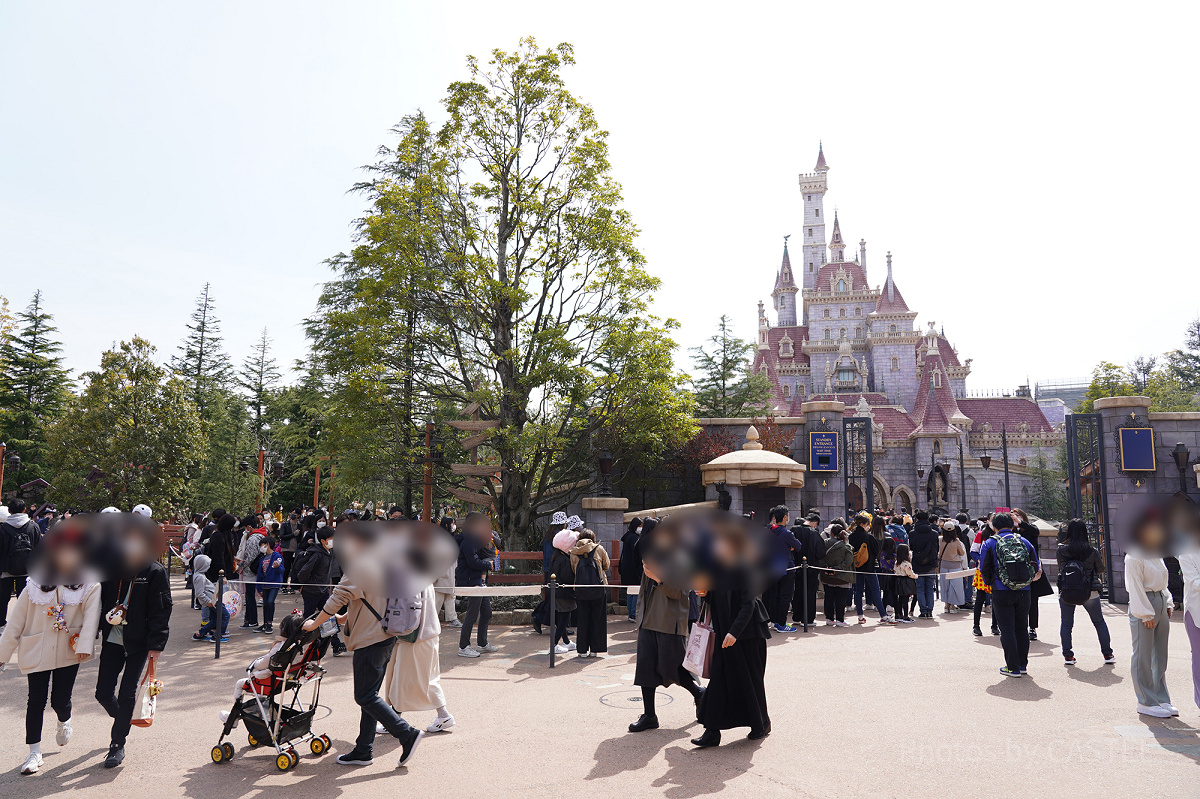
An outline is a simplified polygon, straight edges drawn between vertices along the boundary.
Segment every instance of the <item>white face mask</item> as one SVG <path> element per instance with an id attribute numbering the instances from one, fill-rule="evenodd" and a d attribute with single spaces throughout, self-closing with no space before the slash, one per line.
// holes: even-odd
<path id="1" fill-rule="evenodd" d="M 322 528 L 326 527 L 326 522 L 322 520 L 316 523 L 317 528 Z"/>
<path id="2" fill-rule="evenodd" d="M 268 547 L 266 546 L 262 546 L 259 548 L 261 553 L 266 554 L 270 551 Z"/>

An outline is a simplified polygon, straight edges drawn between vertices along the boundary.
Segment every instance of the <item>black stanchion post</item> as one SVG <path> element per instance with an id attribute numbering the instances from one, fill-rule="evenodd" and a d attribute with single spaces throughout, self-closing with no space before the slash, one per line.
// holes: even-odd
<path id="1" fill-rule="evenodd" d="M 556 592 L 556 575 L 551 573 L 549 583 L 549 621 L 550 629 L 549 666 L 551 669 L 555 668 L 555 650 L 557 642 L 556 627 L 556 610 L 555 606 Z"/>
<path id="2" fill-rule="evenodd" d="M 223 598 L 223 590 L 225 574 L 223 569 L 219 571 L 215 597 L 215 605 L 210 611 L 210 620 L 215 624 L 215 633 L 214 637 L 215 645 L 215 660 L 220 658 L 221 639 L 223 636 L 223 617 L 224 613 Z M 217 618 L 213 620 L 214 612 Z"/>
<path id="3" fill-rule="evenodd" d="M 803 632 L 808 633 L 808 628 L 807 617 L 808 611 L 807 602 L 808 590 L 807 586 L 808 578 L 808 568 L 807 557 L 802 557 L 801 569 L 802 589 L 801 605 L 803 614 L 802 623 Z"/>

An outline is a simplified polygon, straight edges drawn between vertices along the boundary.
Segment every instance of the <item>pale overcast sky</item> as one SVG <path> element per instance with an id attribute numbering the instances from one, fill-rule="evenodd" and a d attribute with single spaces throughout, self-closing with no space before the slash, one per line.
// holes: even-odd
<path id="1" fill-rule="evenodd" d="M 1195 227 L 1200 164 L 1196 145 L 1197 5 L 1181 3 L 870 3 L 780 4 L 263 2 L 65 4 L 0 0 L 0 293 L 20 308 L 39 287 L 57 320 L 72 369 L 94 368 L 102 349 L 137 332 L 154 342 L 164 360 L 175 350 L 204 281 L 211 281 L 228 349 L 239 362 L 265 324 L 283 365 L 304 354 L 300 321 L 312 309 L 327 257 L 345 249 L 362 201 L 345 193 L 402 115 L 422 108 L 438 123 L 445 87 L 466 75 L 463 60 L 535 35 L 542 46 L 571 41 L 579 64 L 566 77 L 611 134 L 612 159 L 652 272 L 664 280 L 657 311 L 680 320 L 680 365 L 727 312 L 744 338 L 754 336 L 757 300 L 768 300 L 785 235 L 802 232 L 797 173 L 811 171 L 821 139 L 831 168 L 826 209 L 838 208 L 846 240 L 867 239 L 869 281 L 883 283 L 885 251 L 893 251 L 896 281 L 923 324 L 935 319 L 963 356 L 975 359 L 969 389 L 1010 388 L 1021 382 L 1085 376 L 1102 357 L 1119 363 L 1180 346 L 1186 324 L 1200 313 Z"/>

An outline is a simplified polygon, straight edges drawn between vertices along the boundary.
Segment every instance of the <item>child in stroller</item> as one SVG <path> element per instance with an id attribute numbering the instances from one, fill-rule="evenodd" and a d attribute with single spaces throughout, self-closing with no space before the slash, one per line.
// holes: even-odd
<path id="1" fill-rule="evenodd" d="M 225 762 L 233 758 L 233 745 L 224 740 L 242 720 L 246 723 L 248 742 L 252 748 L 269 742 L 276 750 L 276 766 L 283 772 L 299 763 L 294 743 L 308 740 L 314 756 L 323 754 L 330 746 L 329 737 L 312 734 L 311 723 L 319 698 L 320 683 L 325 671 L 319 664 L 329 647 L 331 637 L 338 631 L 332 623 L 311 632 L 303 631 L 303 618 L 297 611 L 281 620 L 275 644 L 267 654 L 255 659 L 247 668 L 247 677 L 236 681 L 232 710 L 220 714 L 225 727 L 210 754 L 214 763 Z M 306 704 L 300 698 L 301 689 L 310 682 L 313 686 L 310 701 Z"/>

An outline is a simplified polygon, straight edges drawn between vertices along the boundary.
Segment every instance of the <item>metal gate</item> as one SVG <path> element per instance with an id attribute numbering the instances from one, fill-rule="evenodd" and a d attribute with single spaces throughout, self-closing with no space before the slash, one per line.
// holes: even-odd
<path id="1" fill-rule="evenodd" d="M 872 420 L 867 417 L 843 417 L 843 424 L 844 504 L 848 522 L 854 512 L 863 509 L 873 512 L 875 507 L 872 450 Z M 854 508 L 855 504 L 862 504 L 861 508 Z"/>
<path id="2" fill-rule="evenodd" d="M 1113 560 L 1109 514 L 1106 490 L 1106 473 L 1103 455 L 1103 422 L 1099 413 L 1074 413 L 1066 415 L 1066 438 L 1068 489 L 1071 517 L 1082 519 L 1087 525 L 1093 542 L 1104 558 L 1106 577 L 1103 596 L 1120 602 L 1125 598 L 1112 596 L 1114 583 Z"/>

